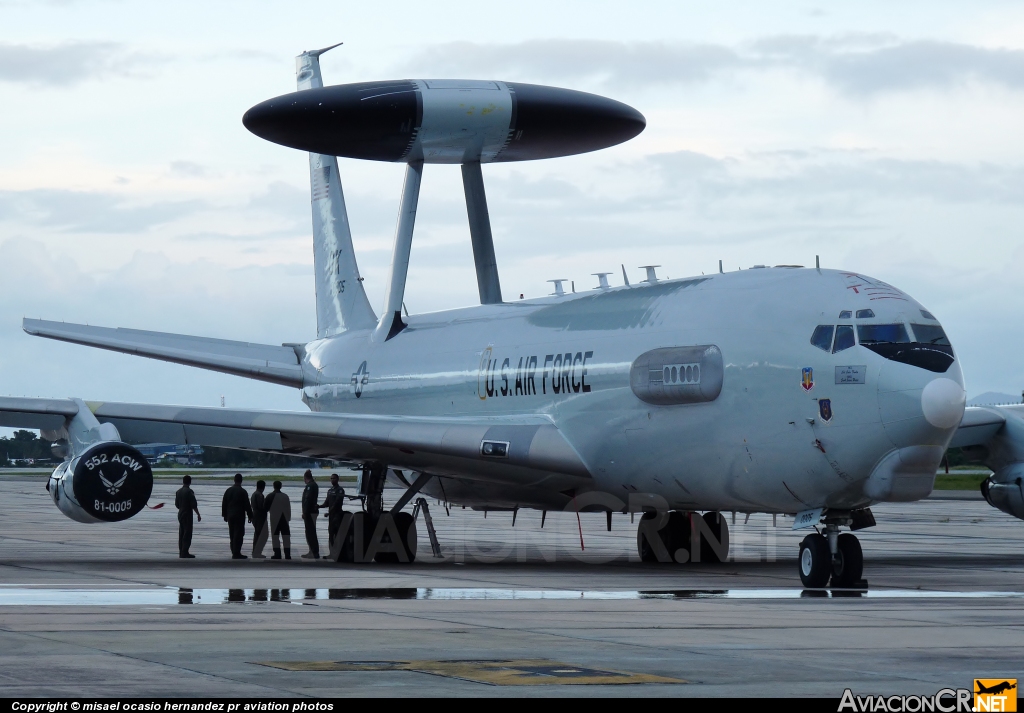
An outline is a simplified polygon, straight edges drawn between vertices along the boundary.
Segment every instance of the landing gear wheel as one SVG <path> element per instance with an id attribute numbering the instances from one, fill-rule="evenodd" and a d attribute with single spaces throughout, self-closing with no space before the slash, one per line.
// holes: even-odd
<path id="1" fill-rule="evenodd" d="M 644 521 L 654 520 L 657 516 L 655 512 L 646 512 L 642 514 L 640 526 L 637 532 L 637 547 L 639 556 L 642 562 L 651 563 L 659 562 L 655 549 L 648 540 L 648 538 L 645 532 Z M 658 535 L 662 532 L 658 530 Z"/>
<path id="2" fill-rule="evenodd" d="M 831 575 L 831 554 L 827 539 L 822 534 L 814 533 L 805 537 L 800 546 L 799 559 L 799 569 L 801 581 L 806 588 L 821 588 L 826 586 Z"/>
<path id="3" fill-rule="evenodd" d="M 837 554 L 832 558 L 831 577 L 831 586 L 838 588 L 848 588 L 853 586 L 862 579 L 863 569 L 863 556 L 862 549 L 856 536 L 848 533 L 838 535 L 837 546 Z"/>
<path id="4" fill-rule="evenodd" d="M 673 562 L 682 563 L 688 562 L 690 558 L 691 524 L 690 520 L 691 512 L 671 511 L 668 515 L 668 522 L 660 529 L 654 532 L 652 536 L 658 536 L 668 555 L 664 562 L 669 563 Z M 658 517 L 658 513 L 648 512 L 641 517 L 641 525 L 638 529 L 637 538 L 638 553 L 642 562 L 660 562 L 658 555 L 658 549 L 648 539 L 650 529 L 644 526 L 644 521 L 651 521 Z"/>
<path id="5" fill-rule="evenodd" d="M 352 515 L 351 525 L 344 532 L 344 537 L 338 555 L 338 563 L 344 563 L 363 562 L 363 552 L 356 552 L 355 543 L 357 539 L 365 547 L 365 543 L 369 541 L 372 531 L 371 522 L 365 512 L 357 512 Z M 336 537 L 343 537 L 340 531 Z M 355 532 L 361 533 L 357 538 Z"/>
<path id="6" fill-rule="evenodd" d="M 669 522 L 662 532 L 664 541 L 672 560 L 677 563 L 687 563 L 691 557 L 691 522 L 692 512 L 672 511 L 669 517 Z"/>
<path id="7" fill-rule="evenodd" d="M 728 556 L 729 537 L 728 524 L 719 511 L 708 511 L 703 514 L 703 519 L 707 524 L 716 541 L 721 544 L 718 552 L 705 537 L 701 537 L 700 544 L 700 554 L 701 562 L 712 563 L 720 563 L 726 560 Z M 719 556 L 721 552 L 723 556 Z"/>
<path id="8" fill-rule="evenodd" d="M 418 541 L 415 521 L 409 513 L 399 511 L 394 517 L 394 523 L 399 535 L 400 543 L 410 563 L 415 562 Z M 397 563 L 401 561 L 397 552 L 379 552 L 374 556 L 374 560 L 379 563 Z M 382 544 L 389 544 L 391 540 L 390 534 L 386 529 L 381 539 Z M 390 516 L 386 514 L 381 517 Z"/>

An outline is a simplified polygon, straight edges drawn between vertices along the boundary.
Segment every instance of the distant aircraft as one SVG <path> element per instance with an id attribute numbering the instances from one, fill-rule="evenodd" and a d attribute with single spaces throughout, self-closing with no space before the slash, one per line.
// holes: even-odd
<path id="1" fill-rule="evenodd" d="M 645 282 L 613 288 L 601 272 L 594 290 L 555 293 L 541 299 L 502 301 L 480 164 L 568 155 L 620 143 L 644 130 L 644 116 L 620 102 L 564 89 L 490 81 L 415 80 L 322 87 L 318 49 L 297 57 L 298 92 L 255 105 L 242 120 L 256 135 L 309 152 L 318 337 L 307 343 L 280 346 L 25 319 L 29 334 L 219 371 L 299 389 L 310 413 L 44 399 L 0 398 L 0 425 L 39 429 L 66 458 L 47 482 L 52 498 L 65 515 L 84 522 L 124 520 L 143 510 L 153 487 L 149 463 L 129 443 L 158 442 L 261 450 L 339 459 L 361 469 L 366 511 L 347 521 L 334 558 L 409 561 L 415 557 L 416 524 L 403 509 L 418 492 L 476 509 L 606 511 L 642 513 L 637 548 L 643 561 L 679 562 L 724 560 L 729 549 L 725 512 L 795 514 L 796 527 L 814 528 L 799 547 L 799 574 L 806 587 L 858 585 L 864 560 L 854 530 L 874 525 L 871 504 L 926 498 L 948 445 L 960 446 L 996 471 L 983 490 L 991 505 L 1024 518 L 1024 412 L 1020 407 L 967 408 L 960 363 L 940 324 L 928 309 L 897 288 L 859 273 L 784 265 L 663 281 L 649 265 Z M 422 169 L 426 163 L 461 163 L 481 305 L 403 317 L 402 307 Z M 336 156 L 404 162 L 407 169 L 384 308 L 378 318 L 368 302 L 354 253 Z M 386 477 L 407 488 L 397 504 L 385 512 L 381 497 Z"/>

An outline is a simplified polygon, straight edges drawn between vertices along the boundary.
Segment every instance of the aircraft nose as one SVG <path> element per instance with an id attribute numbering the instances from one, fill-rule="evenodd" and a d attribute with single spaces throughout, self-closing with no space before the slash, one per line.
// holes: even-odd
<path id="1" fill-rule="evenodd" d="M 941 377 L 932 380 L 923 389 L 921 395 L 921 405 L 923 414 L 928 423 L 937 428 L 946 429 L 957 426 L 962 420 L 965 408 L 966 398 L 966 393 L 960 384 L 948 378 Z"/>
<path id="2" fill-rule="evenodd" d="M 966 399 L 959 365 L 955 362 L 941 375 L 914 366 L 887 360 L 879 374 L 877 395 L 880 419 L 885 431 L 897 447 L 925 445 L 945 445 L 962 418 Z"/>

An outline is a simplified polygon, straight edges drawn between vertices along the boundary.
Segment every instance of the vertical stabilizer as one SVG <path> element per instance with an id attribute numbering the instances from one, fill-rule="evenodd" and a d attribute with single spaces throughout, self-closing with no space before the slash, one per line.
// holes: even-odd
<path id="1" fill-rule="evenodd" d="M 327 337 L 347 329 L 374 328 L 378 322 L 370 305 L 361 281 L 353 248 L 351 232 L 342 190 L 336 157 L 309 153 L 318 339 Z M 333 46 L 324 49 L 304 52 L 296 58 L 296 74 L 298 91 L 323 87 L 318 57 Z"/>

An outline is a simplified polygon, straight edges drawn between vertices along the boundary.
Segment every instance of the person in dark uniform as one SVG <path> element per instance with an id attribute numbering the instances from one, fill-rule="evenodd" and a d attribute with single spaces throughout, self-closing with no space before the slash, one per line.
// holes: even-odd
<path id="1" fill-rule="evenodd" d="M 304 474 L 305 485 L 302 497 L 302 515 L 305 527 L 305 535 L 309 551 L 301 557 L 307 559 L 319 559 L 319 546 L 316 525 L 319 504 L 318 497 L 318 486 L 315 481 L 310 470 L 306 470 Z"/>
<path id="2" fill-rule="evenodd" d="M 267 496 L 264 504 L 268 515 L 270 529 L 272 533 L 274 554 L 271 559 L 282 559 L 281 543 L 279 538 L 283 539 L 284 549 L 284 559 L 291 560 L 290 535 L 291 504 L 287 494 L 281 490 L 282 486 L 281 481 L 273 481 L 273 492 Z"/>
<path id="3" fill-rule="evenodd" d="M 183 480 L 183 486 L 175 493 L 175 506 L 178 510 L 179 535 L 178 540 L 179 558 L 194 558 L 195 556 L 189 553 L 192 538 L 193 524 L 192 515 L 194 511 L 200 523 L 201 517 L 194 492 L 190 489 L 191 479 L 190 475 L 184 475 Z"/>
<path id="4" fill-rule="evenodd" d="M 267 526 L 267 510 L 263 493 L 266 485 L 265 480 L 257 480 L 256 489 L 250 500 L 253 515 L 252 522 L 254 528 L 252 557 L 258 559 L 267 558 L 262 553 L 268 537 Z"/>
<path id="5" fill-rule="evenodd" d="M 345 495 L 345 491 L 339 484 L 339 477 L 336 473 L 332 473 L 330 477 L 331 487 L 326 491 L 325 500 L 319 507 L 328 509 L 328 524 L 329 546 L 333 552 L 335 536 L 340 529 L 344 513 L 343 506 Z"/>
<path id="6" fill-rule="evenodd" d="M 246 518 L 252 523 L 253 512 L 249 500 L 248 494 L 241 485 L 243 477 L 239 472 L 234 475 L 234 484 L 226 490 L 222 502 L 222 516 L 229 525 L 230 544 L 232 559 L 248 559 L 241 552 L 243 544 Z"/>

